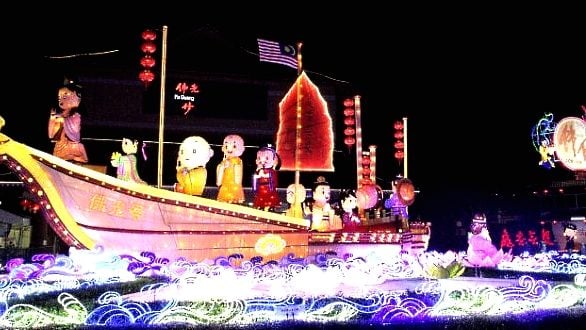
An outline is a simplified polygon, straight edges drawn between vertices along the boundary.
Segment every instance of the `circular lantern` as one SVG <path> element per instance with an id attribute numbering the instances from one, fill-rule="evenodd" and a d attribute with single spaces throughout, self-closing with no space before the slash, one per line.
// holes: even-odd
<path id="1" fill-rule="evenodd" d="M 353 107 L 354 105 L 354 101 L 352 99 L 348 98 L 343 101 L 343 105 L 346 107 Z"/>
<path id="2" fill-rule="evenodd" d="M 382 199 L 383 193 L 381 188 L 377 185 L 371 183 L 369 184 L 365 184 L 360 188 L 356 191 L 357 203 L 359 208 L 364 209 L 369 209 L 374 207 L 378 205 Z"/>
<path id="3" fill-rule="evenodd" d="M 400 131 L 398 131 L 394 133 L 394 138 L 399 139 L 403 139 L 404 135 L 404 133 Z"/>
<path id="4" fill-rule="evenodd" d="M 395 130 L 399 130 L 403 129 L 403 123 L 399 121 L 397 121 L 393 124 L 395 125 L 393 126 Z"/>
<path id="5" fill-rule="evenodd" d="M 400 150 L 395 152 L 394 157 L 399 160 L 403 159 L 404 157 L 404 152 Z"/>
<path id="6" fill-rule="evenodd" d="M 371 163 L 371 161 L 369 157 L 364 157 L 364 155 L 361 161 L 362 166 L 369 166 Z"/>
<path id="7" fill-rule="evenodd" d="M 356 142 L 355 138 L 353 137 L 347 137 L 344 139 L 344 143 L 348 146 L 354 145 Z"/>
<path id="8" fill-rule="evenodd" d="M 409 179 L 403 178 L 398 181 L 396 185 L 396 191 L 400 200 L 403 204 L 408 206 L 412 204 L 413 204 L 415 197 L 415 188 L 413 184 Z"/>
<path id="9" fill-rule="evenodd" d="M 155 79 L 155 76 L 153 72 L 149 70 L 144 70 L 139 73 L 139 78 L 143 83 L 147 84 L 151 82 Z"/>
<path id="10" fill-rule="evenodd" d="M 344 119 L 344 124 L 348 126 L 352 126 L 356 123 L 355 122 L 354 118 L 350 117 L 348 117 Z"/>
<path id="11" fill-rule="evenodd" d="M 355 129 L 352 127 L 348 127 L 344 130 L 344 134 L 348 136 L 353 136 L 355 133 Z"/>
<path id="12" fill-rule="evenodd" d="M 155 52 L 157 48 L 155 44 L 156 43 L 154 43 L 150 41 L 145 41 L 141 46 L 141 50 L 146 54 L 151 54 Z"/>
<path id="13" fill-rule="evenodd" d="M 155 59 L 149 55 L 144 55 L 146 56 L 142 57 L 140 62 L 143 67 L 146 68 L 152 68 L 156 63 Z"/>
<path id="14" fill-rule="evenodd" d="M 371 171 L 370 167 L 363 167 L 362 172 L 363 175 L 366 176 L 370 176 L 371 172 Z"/>
<path id="15" fill-rule="evenodd" d="M 345 110 L 344 108 L 343 114 L 346 116 L 353 116 L 355 114 L 355 110 L 351 108 L 346 108 Z"/>
<path id="16" fill-rule="evenodd" d="M 155 40 L 157 36 L 155 32 L 147 29 L 148 30 L 143 31 L 142 34 L 142 39 L 144 40 L 151 41 Z"/>
<path id="17" fill-rule="evenodd" d="M 400 140 L 399 140 L 394 143 L 394 147 L 397 149 L 403 149 L 404 147 L 404 142 Z"/>

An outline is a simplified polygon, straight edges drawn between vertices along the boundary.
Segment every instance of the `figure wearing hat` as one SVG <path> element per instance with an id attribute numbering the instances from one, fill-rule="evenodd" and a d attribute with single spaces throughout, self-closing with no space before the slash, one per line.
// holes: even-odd
<path id="1" fill-rule="evenodd" d="M 494 267 L 500 263 L 503 259 L 508 260 L 512 259 L 511 253 L 505 254 L 502 249 L 497 249 L 495 245 L 492 242 L 488 229 L 485 215 L 481 213 L 477 213 L 473 217 L 470 227 L 470 235 L 468 241 L 467 257 L 466 261 L 473 266 L 480 267 Z"/>
<path id="2" fill-rule="evenodd" d="M 577 232 L 577 226 L 574 224 L 570 223 L 566 223 L 565 225 L 564 223 L 564 230 L 563 235 L 566 239 L 565 250 L 566 251 L 570 253 L 574 251 L 575 253 L 577 250 L 575 244 L 575 240 Z"/>
<path id="3" fill-rule="evenodd" d="M 329 221 L 334 218 L 335 213 L 334 209 L 330 206 L 331 188 L 325 177 L 319 175 L 312 191 L 312 199 L 305 208 L 305 214 L 310 215 L 311 221 L 311 230 L 324 231 L 329 229 L 330 225 Z"/>

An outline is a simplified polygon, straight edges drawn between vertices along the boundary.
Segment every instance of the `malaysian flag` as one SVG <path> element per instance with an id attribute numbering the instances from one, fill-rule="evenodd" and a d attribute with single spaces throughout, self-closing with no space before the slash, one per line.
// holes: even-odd
<path id="1" fill-rule="evenodd" d="M 295 47 L 291 45 L 282 44 L 278 42 L 261 39 L 257 39 L 258 43 L 259 51 L 259 55 L 260 61 L 275 63 L 285 65 L 296 69 L 298 68 L 298 64 L 296 56 L 297 55 L 297 51 Z"/>

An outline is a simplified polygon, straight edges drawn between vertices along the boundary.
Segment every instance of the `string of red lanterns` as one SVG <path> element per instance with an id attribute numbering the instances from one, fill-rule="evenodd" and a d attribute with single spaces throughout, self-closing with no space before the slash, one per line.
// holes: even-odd
<path id="1" fill-rule="evenodd" d="M 366 151 L 363 151 L 362 156 L 361 162 L 362 168 L 362 174 L 361 183 L 362 185 L 366 185 L 373 184 L 373 183 L 370 176 L 371 172 L 371 161 L 370 152 Z"/>
<path id="2" fill-rule="evenodd" d="M 394 132 L 394 136 L 395 140 L 394 145 L 395 151 L 396 149 L 394 156 L 398 161 L 400 161 L 404 159 L 404 130 L 403 132 L 404 127 L 403 123 L 400 121 L 395 121 L 393 127 L 395 131 Z"/>
<path id="3" fill-rule="evenodd" d="M 157 37 L 157 34 L 153 31 L 148 29 L 143 31 L 141 36 L 143 40 L 141 47 L 141 51 L 143 52 L 143 56 L 140 61 L 141 67 L 143 68 L 139 75 L 139 79 L 143 82 L 146 88 L 155 78 L 155 74 L 151 70 L 156 64 L 156 60 L 151 56 L 157 51 L 157 47 L 154 41 Z"/>
<path id="4" fill-rule="evenodd" d="M 355 133 L 356 135 L 355 122 L 355 116 L 354 101 L 350 98 L 348 98 L 343 101 L 344 108 L 345 107 L 343 112 L 344 116 L 344 123 L 346 126 L 344 130 L 344 136 L 345 134 L 344 142 L 347 146 L 349 151 L 356 142 Z"/>

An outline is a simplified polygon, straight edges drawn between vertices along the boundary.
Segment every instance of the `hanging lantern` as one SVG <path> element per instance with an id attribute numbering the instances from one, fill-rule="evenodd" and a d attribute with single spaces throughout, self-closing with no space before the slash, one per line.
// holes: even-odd
<path id="1" fill-rule="evenodd" d="M 153 54 L 156 50 L 157 48 L 155 43 L 150 41 L 146 41 L 141 45 L 141 49 L 143 53 L 149 54 Z"/>
<path id="2" fill-rule="evenodd" d="M 347 98 L 343 101 L 343 105 L 346 107 L 354 107 L 354 103 L 353 99 L 349 98 Z"/>
<path id="3" fill-rule="evenodd" d="M 345 108 L 343 112 L 344 116 L 348 117 L 349 116 L 354 116 L 355 112 L 355 110 L 351 108 Z"/>
<path id="4" fill-rule="evenodd" d="M 344 130 L 344 134 L 347 136 L 353 136 L 355 133 L 355 129 L 352 127 L 348 127 Z"/>
<path id="5" fill-rule="evenodd" d="M 142 67 L 146 69 L 149 69 L 153 67 L 156 63 L 155 59 L 149 55 L 144 55 L 146 56 L 142 57 L 140 62 Z"/>
<path id="6" fill-rule="evenodd" d="M 398 140 L 394 143 L 394 147 L 397 149 L 404 149 L 404 142 L 400 140 Z"/>
<path id="7" fill-rule="evenodd" d="M 355 119 L 351 117 L 346 117 L 344 120 L 344 124 L 348 126 L 353 126 L 355 123 Z"/>
<path id="8" fill-rule="evenodd" d="M 147 85 L 153 81 L 155 77 L 154 73 L 152 71 L 145 69 L 139 73 L 139 79 L 146 85 Z"/>
<path id="9" fill-rule="evenodd" d="M 142 39 L 147 41 L 151 41 L 155 40 L 157 36 L 155 32 L 151 30 L 147 29 L 142 32 Z"/>
<path id="10" fill-rule="evenodd" d="M 394 157 L 398 160 L 402 160 L 404 157 L 404 152 L 401 150 L 399 150 L 395 152 Z"/>
<path id="11" fill-rule="evenodd" d="M 394 124 L 394 129 L 397 130 L 403 130 L 403 123 L 400 121 L 396 121 Z"/>
<path id="12" fill-rule="evenodd" d="M 344 139 L 344 143 L 349 147 L 350 147 L 356 143 L 356 141 L 354 137 L 347 137 Z"/>

